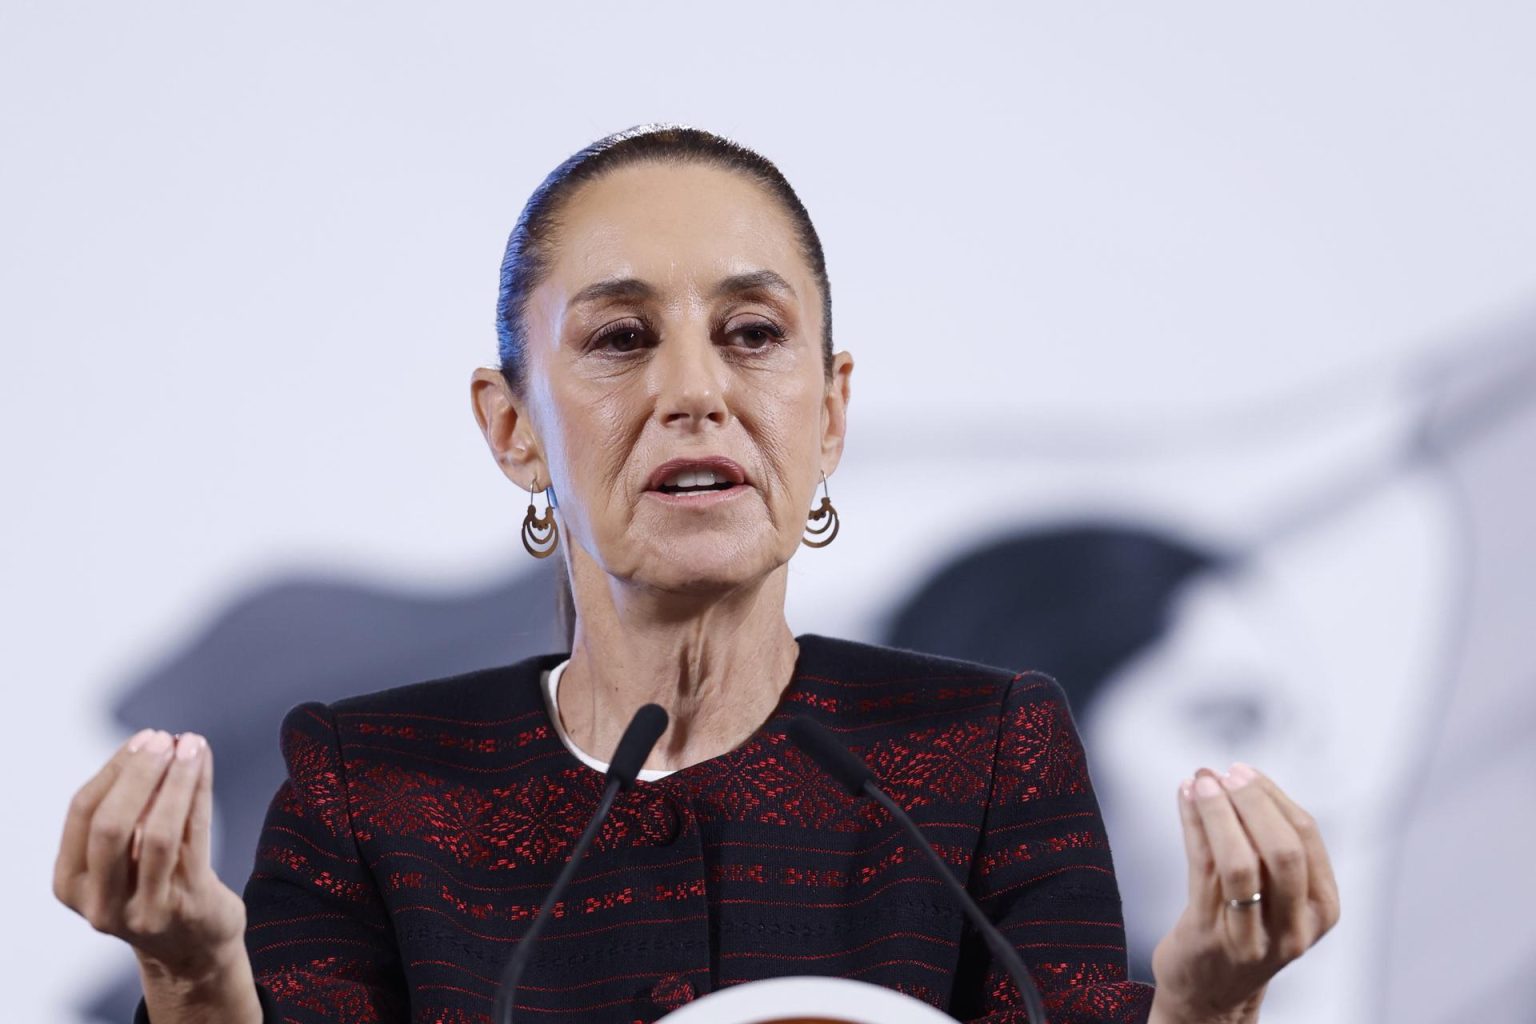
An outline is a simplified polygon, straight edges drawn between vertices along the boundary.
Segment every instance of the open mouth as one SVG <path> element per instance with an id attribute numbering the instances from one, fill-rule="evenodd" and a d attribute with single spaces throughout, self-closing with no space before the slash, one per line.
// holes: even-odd
<path id="1" fill-rule="evenodd" d="M 657 490 L 666 494 L 688 494 L 727 490 L 736 485 L 733 481 L 711 470 L 686 470 L 673 474 L 661 483 Z"/>

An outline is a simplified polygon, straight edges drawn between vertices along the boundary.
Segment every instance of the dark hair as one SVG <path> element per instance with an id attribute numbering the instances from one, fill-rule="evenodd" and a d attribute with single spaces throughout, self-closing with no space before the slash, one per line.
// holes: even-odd
<path id="1" fill-rule="evenodd" d="M 525 315 L 527 299 L 549 266 L 550 243 L 566 200 L 582 185 L 620 168 L 647 162 L 708 165 L 741 173 L 764 187 L 785 208 L 796 226 L 800 247 L 822 293 L 824 366 L 830 375 L 832 362 L 831 296 L 823 249 L 807 210 L 777 167 L 761 154 L 708 131 L 679 125 L 642 125 L 608 135 L 572 155 L 550 173 L 528 199 L 509 238 L 501 266 L 496 319 L 501 373 L 514 391 L 521 391 L 525 382 Z"/>

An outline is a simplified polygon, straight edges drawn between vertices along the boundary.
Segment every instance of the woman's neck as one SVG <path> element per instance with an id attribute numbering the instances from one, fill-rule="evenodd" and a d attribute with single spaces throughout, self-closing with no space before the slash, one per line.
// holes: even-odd
<path id="1" fill-rule="evenodd" d="M 676 770 L 737 748 L 772 713 L 793 673 L 799 649 L 783 615 L 786 573 L 782 566 L 755 585 L 708 598 L 693 599 L 614 585 L 595 595 L 590 587 L 576 587 L 577 621 L 570 662 L 561 678 L 558 709 L 566 729 L 579 748 L 603 760 L 610 758 L 631 715 L 645 703 L 658 703 L 669 713 L 670 725 L 644 766 Z"/>

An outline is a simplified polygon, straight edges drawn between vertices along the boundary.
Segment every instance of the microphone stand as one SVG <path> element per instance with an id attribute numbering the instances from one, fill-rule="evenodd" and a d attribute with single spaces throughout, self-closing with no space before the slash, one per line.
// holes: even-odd
<path id="1" fill-rule="evenodd" d="M 501 1024 L 512 1024 L 515 992 L 535 944 L 553 915 L 555 905 L 570 884 L 589 847 L 605 821 L 622 786 L 621 780 L 610 777 L 604 788 L 598 807 L 574 846 L 570 856 L 547 894 L 527 932 L 517 946 L 503 971 L 494 1006 L 493 1019 Z"/>
<path id="2" fill-rule="evenodd" d="M 517 986 L 531 956 L 534 946 L 553 915 L 555 906 L 570 884 L 587 851 L 610 812 L 619 792 L 634 784 L 642 765 L 667 726 L 668 717 L 664 709 L 655 704 L 646 704 L 636 712 L 620 739 L 607 773 L 605 785 L 598 805 L 541 905 L 526 934 L 517 945 L 503 970 L 493 1006 L 493 1020 L 499 1024 L 512 1024 Z"/>
<path id="3" fill-rule="evenodd" d="M 982 935 L 994 957 L 1002 964 L 1014 981 L 1024 1004 L 1030 1024 L 1047 1024 L 1043 1000 L 1033 979 L 1013 945 L 1006 940 L 935 851 L 910 816 L 879 784 L 873 772 L 864 761 L 853 754 L 821 723 L 802 715 L 792 719 L 787 729 L 788 737 L 852 795 L 869 797 L 885 809 L 902 827 L 917 847 L 923 851 L 955 901 L 959 904 L 974 927 Z"/>
<path id="4" fill-rule="evenodd" d="M 902 826 L 912 840 L 927 856 L 936 873 L 982 937 L 995 958 L 1002 963 L 1019 990 L 1030 1024 L 1048 1024 L 1042 998 L 1033 980 L 1016 949 L 984 915 L 974 900 L 926 839 L 916 824 L 891 796 L 871 779 L 864 782 L 862 792 L 881 806 Z"/>

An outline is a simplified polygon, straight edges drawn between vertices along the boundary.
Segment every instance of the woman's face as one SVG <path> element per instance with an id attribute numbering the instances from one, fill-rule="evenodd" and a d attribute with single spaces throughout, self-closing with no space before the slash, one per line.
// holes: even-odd
<path id="1" fill-rule="evenodd" d="M 503 395 L 516 422 L 501 453 L 506 474 L 525 486 L 536 473 L 540 486 L 552 481 L 574 575 L 581 579 L 588 559 L 614 578 L 663 591 L 713 590 L 738 586 L 777 570 L 796 552 L 821 473 L 832 474 L 842 450 L 851 359 L 841 352 L 829 383 L 822 354 L 821 292 L 800 250 L 793 222 L 770 193 L 744 175 L 700 165 L 643 164 L 617 170 L 581 187 L 560 211 L 546 276 L 530 295 L 526 321 L 528 386 L 522 399 Z"/>

